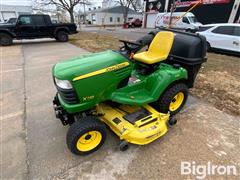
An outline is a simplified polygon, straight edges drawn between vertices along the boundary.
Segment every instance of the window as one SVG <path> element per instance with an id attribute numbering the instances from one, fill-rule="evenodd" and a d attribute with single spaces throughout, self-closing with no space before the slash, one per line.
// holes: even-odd
<path id="1" fill-rule="evenodd" d="M 117 22 L 120 22 L 120 17 L 117 17 Z"/>
<path id="2" fill-rule="evenodd" d="M 206 27 L 203 26 L 198 28 L 200 29 L 197 31 L 201 32 L 205 31 L 213 27 L 214 26 L 204 26 Z"/>
<path id="3" fill-rule="evenodd" d="M 30 16 L 24 16 L 20 17 L 19 23 L 20 21 L 22 25 L 31 25 L 32 24 L 32 20 Z"/>
<path id="4" fill-rule="evenodd" d="M 34 22 L 35 25 L 38 26 L 45 26 L 45 24 L 44 17 L 42 16 L 32 16 L 32 18 Z"/>
<path id="5" fill-rule="evenodd" d="M 235 27 L 234 30 L 234 36 L 239 36 L 240 38 L 240 27 Z"/>
<path id="6" fill-rule="evenodd" d="M 232 26 L 220 26 L 218 27 L 212 31 L 213 33 L 220 34 L 229 35 L 233 35 L 234 27 Z"/>
<path id="7" fill-rule="evenodd" d="M 184 23 L 190 24 L 188 18 L 187 17 L 183 17 L 182 20 L 183 24 Z"/>
<path id="8" fill-rule="evenodd" d="M 198 22 L 197 18 L 194 16 L 189 16 L 188 19 L 190 22 L 194 23 Z"/>
<path id="9" fill-rule="evenodd" d="M 113 20 L 112 16 L 111 18 L 110 16 L 110 22 L 114 21 Z"/>

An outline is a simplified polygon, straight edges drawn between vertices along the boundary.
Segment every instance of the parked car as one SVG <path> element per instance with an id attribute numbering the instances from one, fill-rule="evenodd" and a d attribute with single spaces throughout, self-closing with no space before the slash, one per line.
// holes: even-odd
<path id="1" fill-rule="evenodd" d="M 139 18 L 135 18 L 133 19 L 132 19 L 127 23 L 128 27 L 141 27 L 142 25 L 142 20 L 138 19 Z"/>
<path id="2" fill-rule="evenodd" d="M 197 33 L 202 35 L 206 37 L 207 43 L 207 48 L 208 50 L 223 51 L 232 53 L 240 55 L 240 24 L 220 23 L 222 24 L 210 24 L 202 26 Z"/>
<path id="3" fill-rule="evenodd" d="M 68 35 L 71 34 L 77 33 L 77 26 L 73 23 L 61 23 L 53 24 L 51 21 L 50 17 L 47 15 L 20 15 L 17 20 L 18 21 L 14 24 L 0 24 L 0 44 L 4 46 L 11 45 L 13 41 L 13 39 L 27 39 L 44 38 L 48 37 L 51 38 L 55 38 L 57 41 L 64 42 L 68 41 Z"/>
<path id="4" fill-rule="evenodd" d="M 183 30 L 196 32 L 202 24 L 198 21 L 194 14 L 193 14 L 189 12 L 188 13 L 184 12 L 175 12 L 173 13 L 172 14 L 172 23 L 171 27 L 174 29 L 179 29 Z M 171 13 L 158 13 L 155 22 L 155 28 L 157 28 L 168 27 L 170 22 Z M 174 23 L 175 22 L 177 23 Z"/>

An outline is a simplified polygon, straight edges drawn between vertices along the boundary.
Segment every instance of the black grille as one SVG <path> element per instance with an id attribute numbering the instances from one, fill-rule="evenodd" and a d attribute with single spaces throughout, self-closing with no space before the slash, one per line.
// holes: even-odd
<path id="1" fill-rule="evenodd" d="M 75 89 L 64 89 L 57 87 L 58 92 L 60 95 L 63 101 L 69 104 L 75 104 L 79 102 L 76 94 L 74 90 Z"/>

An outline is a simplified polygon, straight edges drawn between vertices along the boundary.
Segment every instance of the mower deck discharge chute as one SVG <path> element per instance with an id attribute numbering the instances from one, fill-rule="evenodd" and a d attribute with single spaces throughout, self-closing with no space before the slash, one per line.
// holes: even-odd
<path id="1" fill-rule="evenodd" d="M 167 124 L 173 125 L 177 122 L 173 116 L 181 110 L 186 102 L 188 95 L 188 88 L 193 87 L 194 81 L 202 63 L 206 60 L 206 41 L 202 36 L 175 31 L 164 30 L 159 32 L 153 32 L 135 42 L 122 41 L 125 45 L 118 51 L 114 51 L 110 50 L 94 54 L 81 56 L 70 60 L 58 63 L 53 68 L 53 72 L 54 82 L 58 92 L 53 101 L 56 117 L 60 119 L 64 125 L 70 125 L 67 135 L 67 144 L 69 149 L 75 154 L 81 155 L 88 154 L 95 151 L 101 147 L 106 138 L 106 130 L 105 123 L 120 138 L 121 142 L 119 146 L 120 150 L 126 150 L 128 147 L 128 143 L 143 145 L 152 142 L 166 133 L 168 129 Z M 147 51 L 138 53 L 144 46 L 149 46 Z"/>

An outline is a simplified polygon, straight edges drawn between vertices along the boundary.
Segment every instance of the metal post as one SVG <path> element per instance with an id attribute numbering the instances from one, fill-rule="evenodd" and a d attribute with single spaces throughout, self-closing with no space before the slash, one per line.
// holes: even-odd
<path id="1" fill-rule="evenodd" d="M 173 0 L 173 3 L 172 3 L 170 11 L 171 11 L 170 16 L 169 26 L 171 29 L 172 21 L 172 15 L 175 10 L 175 0 Z"/>

